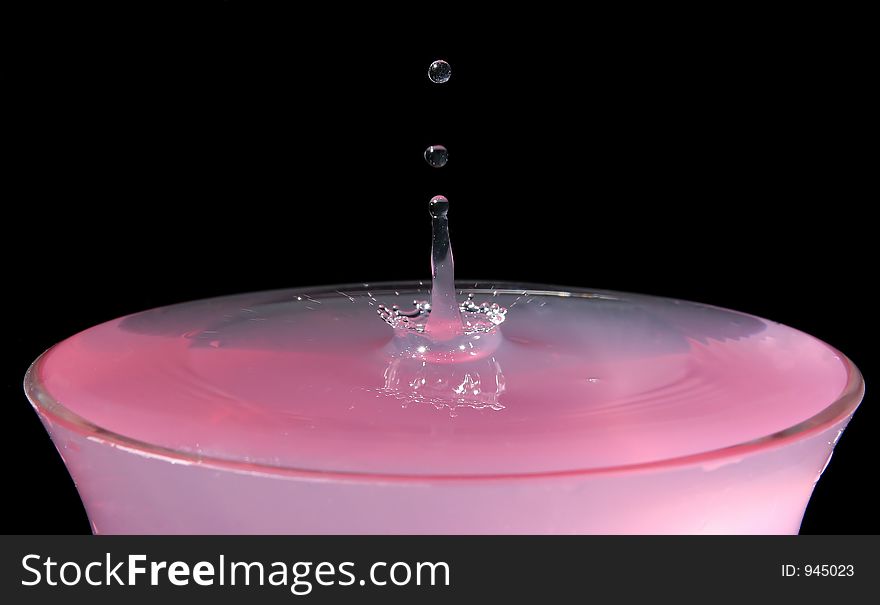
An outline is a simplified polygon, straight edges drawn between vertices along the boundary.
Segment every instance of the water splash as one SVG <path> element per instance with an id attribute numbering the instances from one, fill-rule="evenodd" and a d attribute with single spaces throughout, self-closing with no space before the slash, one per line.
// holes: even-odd
<path id="1" fill-rule="evenodd" d="M 462 333 L 461 312 L 457 302 L 454 281 L 454 263 L 449 233 L 448 220 L 449 200 L 440 194 L 432 198 L 429 203 L 429 210 L 432 221 L 432 254 L 431 258 L 432 276 L 432 293 L 429 319 L 425 331 L 440 339 L 451 338 Z"/>
<path id="2" fill-rule="evenodd" d="M 432 221 L 432 289 L 430 301 L 414 300 L 412 310 L 402 310 L 396 305 L 389 307 L 380 304 L 376 310 L 381 318 L 395 329 L 429 335 L 433 343 L 446 342 L 451 350 L 473 352 L 475 339 L 462 339 L 462 337 L 491 333 L 506 320 L 507 309 L 495 303 L 474 303 L 474 294 L 469 294 L 466 300 L 461 303 L 457 301 L 454 278 L 454 264 L 448 225 L 449 200 L 439 194 L 430 200 L 429 210 Z M 421 346 L 429 347 L 429 343 L 422 343 L 416 350 Z"/>

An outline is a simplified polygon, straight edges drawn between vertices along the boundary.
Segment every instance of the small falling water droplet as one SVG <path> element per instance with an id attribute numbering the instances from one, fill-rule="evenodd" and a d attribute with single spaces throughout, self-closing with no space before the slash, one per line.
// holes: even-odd
<path id="1" fill-rule="evenodd" d="M 431 166 L 437 168 L 445 166 L 448 160 L 448 151 L 443 145 L 432 145 L 427 148 L 424 153 L 424 157 L 427 163 Z"/>
<path id="2" fill-rule="evenodd" d="M 451 76 L 451 67 L 445 60 L 435 60 L 430 65 L 428 71 L 429 80 L 437 84 L 441 84 L 447 82 Z"/>

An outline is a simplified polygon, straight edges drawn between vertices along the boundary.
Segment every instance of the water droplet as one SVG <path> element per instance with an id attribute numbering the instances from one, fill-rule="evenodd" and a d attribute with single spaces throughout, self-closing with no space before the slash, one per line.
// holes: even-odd
<path id="1" fill-rule="evenodd" d="M 448 160 L 448 151 L 443 145 L 432 145 L 427 148 L 424 153 L 424 157 L 427 163 L 431 166 L 437 168 L 445 166 Z"/>
<path id="2" fill-rule="evenodd" d="M 432 218 L 438 218 L 447 214 L 449 207 L 449 201 L 444 195 L 437 195 L 430 200 L 429 207 L 429 211 Z"/>
<path id="3" fill-rule="evenodd" d="M 428 74 L 430 80 L 435 83 L 440 84 L 447 82 L 451 76 L 451 67 L 445 60 L 435 60 L 429 65 Z"/>

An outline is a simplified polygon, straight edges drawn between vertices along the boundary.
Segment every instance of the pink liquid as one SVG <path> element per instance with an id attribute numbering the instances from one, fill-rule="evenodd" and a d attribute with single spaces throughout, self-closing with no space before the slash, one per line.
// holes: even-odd
<path id="1" fill-rule="evenodd" d="M 264 292 L 177 305 L 115 320 L 80 333 L 51 349 L 34 365 L 27 379 L 29 394 L 72 473 L 97 533 L 796 533 L 809 496 L 861 394 L 861 379 L 853 366 L 830 346 L 793 329 L 743 314 L 697 304 L 619 293 L 562 293 L 528 289 L 477 289 L 477 297 L 509 308 L 509 319 L 493 333 L 468 342 L 455 364 L 414 358 L 395 331 L 375 317 L 377 304 L 405 306 L 426 294 L 420 288 L 380 287 Z"/>

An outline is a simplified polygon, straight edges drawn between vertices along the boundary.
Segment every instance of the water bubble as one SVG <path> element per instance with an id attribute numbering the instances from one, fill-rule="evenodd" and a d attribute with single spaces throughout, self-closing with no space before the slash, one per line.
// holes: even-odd
<path id="1" fill-rule="evenodd" d="M 428 71 L 429 79 L 434 83 L 441 84 L 447 82 L 451 76 L 451 67 L 445 60 L 435 60 L 430 65 Z"/>
<path id="2" fill-rule="evenodd" d="M 431 166 L 437 168 L 445 166 L 448 160 L 448 151 L 443 145 L 434 145 L 427 147 L 424 153 L 424 157 L 427 163 Z"/>

